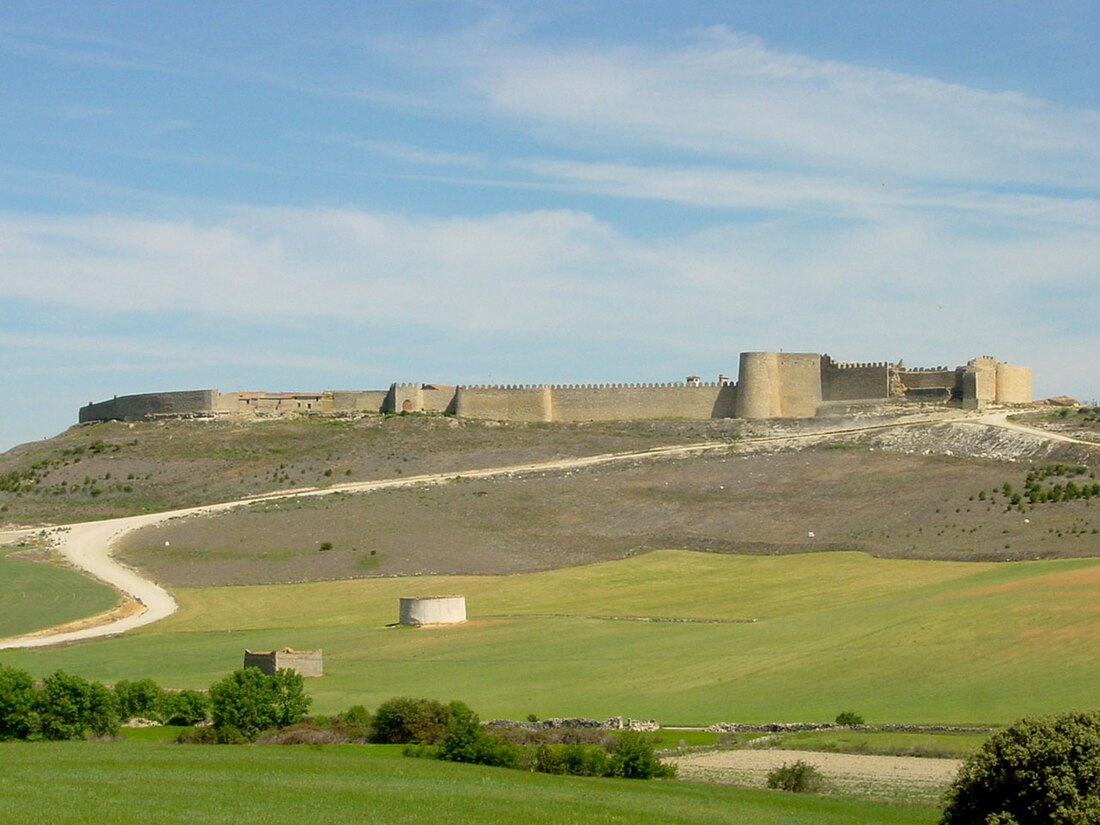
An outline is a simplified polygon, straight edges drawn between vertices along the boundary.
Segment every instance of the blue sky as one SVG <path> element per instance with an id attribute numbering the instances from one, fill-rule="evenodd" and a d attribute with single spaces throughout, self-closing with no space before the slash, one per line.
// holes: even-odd
<path id="1" fill-rule="evenodd" d="M 958 364 L 980 353 L 1034 366 L 1036 394 L 1100 395 L 1100 3 L 1083 2 L 815 2 L 19 3 L 0 6 L 0 379 L 10 400 L 0 415 L 0 449 L 61 431 L 85 402 L 133 392 L 194 388 L 294 390 L 381 388 L 396 380 L 469 383 L 644 381 L 735 372 L 739 350 L 818 350 L 846 360 L 904 360 L 911 365 Z"/>

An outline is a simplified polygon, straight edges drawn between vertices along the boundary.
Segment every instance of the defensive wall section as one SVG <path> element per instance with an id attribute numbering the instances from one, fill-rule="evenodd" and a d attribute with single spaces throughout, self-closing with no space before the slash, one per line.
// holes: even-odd
<path id="1" fill-rule="evenodd" d="M 458 387 L 455 411 L 459 417 L 482 419 L 502 419 L 523 421 L 564 422 L 669 418 L 673 417 L 697 419 L 733 417 L 736 387 L 728 383 L 686 383 L 480 386 Z"/>
<path id="2" fill-rule="evenodd" d="M 80 423 L 108 420 L 139 420 L 164 416 L 173 417 L 208 414 L 213 415 L 217 390 L 193 390 L 120 396 L 98 403 L 90 403 L 79 410 Z"/>
<path id="3" fill-rule="evenodd" d="M 732 383 L 724 376 L 711 383 L 690 375 L 685 382 L 667 383 L 464 386 L 396 382 L 387 390 L 270 393 L 203 390 L 122 396 L 83 407 L 78 414 L 80 422 L 117 419 L 130 421 L 161 417 L 273 417 L 297 415 L 346 415 L 419 412 L 449 414 L 464 418 L 534 422 L 567 422 L 672 418 L 703 419 L 734 417 L 753 419 L 814 417 L 825 404 L 855 401 L 913 401 L 955 403 L 972 410 L 991 404 L 1026 404 L 1032 400 L 1032 369 L 1005 363 L 985 355 L 959 367 L 907 368 L 900 362 L 842 362 L 818 353 L 748 352 L 740 354 L 738 382 Z"/>

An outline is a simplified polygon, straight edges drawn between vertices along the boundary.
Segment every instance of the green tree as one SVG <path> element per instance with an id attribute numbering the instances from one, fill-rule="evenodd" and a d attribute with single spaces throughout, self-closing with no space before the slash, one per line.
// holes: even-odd
<path id="1" fill-rule="evenodd" d="M 35 692 L 34 683 L 30 674 L 24 671 L 0 665 L 0 740 L 11 739 L 25 739 L 34 733 L 38 727 L 38 719 L 35 707 Z"/>
<path id="2" fill-rule="evenodd" d="M 262 732 L 275 726 L 273 710 L 273 693 L 271 678 L 257 668 L 245 668 L 233 672 L 220 681 L 212 685 L 209 690 L 209 700 L 214 728 L 220 732 L 222 741 L 231 741 L 237 734 L 245 740 L 252 741 Z"/>
<path id="3" fill-rule="evenodd" d="M 119 715 L 122 720 L 128 720 L 139 717 L 156 720 L 161 720 L 163 716 L 164 690 L 151 679 L 146 678 L 133 682 L 122 680 L 117 682 L 113 688 L 118 704 Z"/>
<path id="4" fill-rule="evenodd" d="M 676 772 L 675 766 L 662 764 L 655 756 L 652 743 L 649 738 L 636 731 L 625 731 L 617 740 L 610 756 L 608 767 L 610 775 L 625 778 L 639 778 L 643 779 L 674 776 Z"/>
<path id="5" fill-rule="evenodd" d="M 519 749 L 511 746 L 498 736 L 490 734 L 481 727 L 478 715 L 462 702 L 454 701 L 449 704 L 450 716 L 446 733 L 440 745 L 439 758 L 448 761 L 461 762 L 506 767 L 515 767 L 519 758 Z"/>
<path id="6" fill-rule="evenodd" d="M 313 700 L 304 691 L 304 679 L 298 672 L 287 669 L 278 669 L 272 678 L 273 717 L 276 727 L 284 727 L 296 724 L 302 721 Z"/>
<path id="7" fill-rule="evenodd" d="M 99 682 L 91 682 L 80 677 L 57 671 L 44 679 L 42 690 L 36 694 L 36 707 L 41 735 L 46 739 L 57 740 L 82 738 L 89 728 L 94 735 L 104 736 L 116 732 L 120 723 L 115 695 Z"/>
<path id="8" fill-rule="evenodd" d="M 943 825 L 1079 825 L 1100 822 L 1100 712 L 1073 712 L 1061 716 L 1025 718 L 988 739 L 981 749 L 964 763 L 950 790 L 942 821 Z"/>
<path id="9" fill-rule="evenodd" d="M 295 724 L 301 720 L 311 701 L 304 693 L 302 676 L 292 671 L 280 670 L 273 676 L 266 675 L 257 668 L 245 668 L 234 672 L 209 688 L 209 699 L 214 727 L 218 732 L 220 741 L 255 740 L 264 730 Z"/>
<path id="10" fill-rule="evenodd" d="M 167 692 L 164 697 L 163 704 L 163 719 L 166 724 L 173 725 L 193 725 L 206 720 L 208 711 L 208 703 L 206 695 L 200 692 L 191 690 L 183 690 L 176 692 Z"/>

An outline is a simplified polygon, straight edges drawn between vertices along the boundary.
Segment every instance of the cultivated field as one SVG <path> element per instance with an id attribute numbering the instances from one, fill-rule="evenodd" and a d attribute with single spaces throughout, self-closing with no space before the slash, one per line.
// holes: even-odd
<path id="1" fill-rule="evenodd" d="M 706 724 L 718 721 L 828 721 L 842 710 L 856 708 L 871 722 L 1007 723 L 1024 714 L 1093 706 L 1100 665 L 1093 652 L 1100 637 L 1100 559 L 1006 563 L 972 563 L 873 559 L 861 553 L 824 553 L 768 557 L 658 551 L 629 559 L 549 572 L 508 576 L 388 578 L 300 584 L 179 590 L 180 614 L 124 637 L 58 649 L 3 652 L 0 661 L 41 674 L 59 668 L 107 681 L 148 676 L 167 686 L 203 688 L 240 664 L 243 648 L 324 648 L 326 676 L 306 684 L 320 712 L 338 711 L 358 701 L 369 707 L 400 694 L 463 699 L 486 717 L 571 716 L 654 718 L 665 724 Z M 386 626 L 396 620 L 398 596 L 464 592 L 472 621 L 463 626 L 418 630 Z"/>
<path id="2" fill-rule="evenodd" d="M 0 821 L 14 824 L 49 822 L 61 825 L 84 825 L 93 811 L 95 822 L 123 825 L 177 822 L 234 823 L 370 822 L 374 825 L 420 825 L 425 822 L 453 821 L 478 825 L 544 824 L 679 823 L 751 822 L 755 825 L 855 825 L 859 823 L 910 825 L 935 822 L 938 814 L 931 808 L 880 804 L 856 799 L 812 797 L 675 781 L 642 781 L 563 777 L 400 757 L 398 749 L 377 746 L 253 747 L 208 747 L 134 742 L 0 744 Z"/>
<path id="3" fill-rule="evenodd" d="M 32 540 L 11 546 L 0 546 L 0 637 L 20 634 L 56 624 L 62 624 L 111 609 L 119 602 L 118 594 L 112 589 L 72 570 L 48 562 L 48 554 Z"/>

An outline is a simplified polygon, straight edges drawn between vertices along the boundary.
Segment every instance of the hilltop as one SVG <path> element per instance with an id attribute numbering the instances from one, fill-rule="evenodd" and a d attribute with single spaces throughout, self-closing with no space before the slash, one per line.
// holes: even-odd
<path id="1" fill-rule="evenodd" d="M 496 574 L 543 570 L 621 558 L 660 548 L 766 555 L 852 549 L 883 557 L 972 560 L 1011 560 L 1095 555 L 1100 516 L 1090 494 L 1097 462 L 1094 448 L 1041 441 L 1028 435 L 939 415 L 934 422 L 891 428 L 905 418 L 882 415 L 797 422 L 669 421 L 574 424 L 473 422 L 441 416 L 372 416 L 354 419 L 287 418 L 254 422 L 177 421 L 81 424 L 53 439 L 19 447 L 0 456 L 0 477 L 10 480 L 0 502 L 9 523 L 59 523 L 173 509 L 281 490 L 433 472 L 454 473 L 451 483 L 410 489 L 263 502 L 215 516 L 193 517 L 135 533 L 125 540 L 118 555 L 169 586 L 201 586 L 421 574 Z M 729 449 L 689 458 L 637 459 L 614 466 L 476 480 L 461 478 L 470 469 L 682 444 L 718 443 Z M 1061 465 L 1069 475 L 1053 473 L 1042 483 L 1090 486 L 1088 498 L 1032 504 L 1012 500 L 1027 483 L 1028 469 Z M 1094 411 L 1033 414 L 1033 422 L 1087 436 L 1098 427 Z M 870 425 L 860 432 L 840 432 L 855 423 Z"/>
<path id="2" fill-rule="evenodd" d="M 431 472 L 460 472 L 478 468 L 715 440 L 735 440 L 743 434 L 744 422 L 733 420 L 565 424 L 483 422 L 428 415 L 369 416 L 335 419 L 306 417 L 243 421 L 164 420 L 149 422 L 101 422 L 77 425 L 52 438 L 20 445 L 0 455 L 0 525 L 58 524 L 155 512 L 241 498 L 296 487 L 310 487 Z"/>

